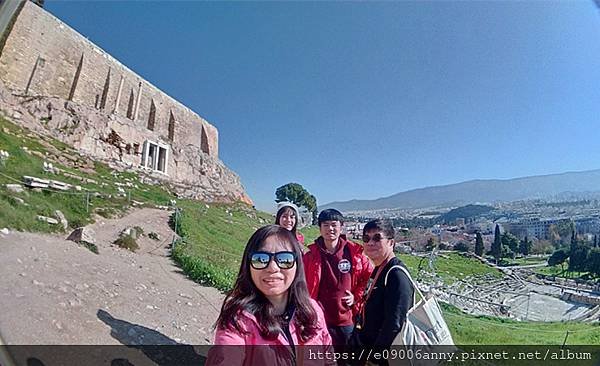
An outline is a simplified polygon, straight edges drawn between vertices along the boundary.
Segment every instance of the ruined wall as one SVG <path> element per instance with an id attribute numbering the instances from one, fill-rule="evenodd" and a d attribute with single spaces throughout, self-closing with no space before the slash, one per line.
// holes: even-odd
<path id="1" fill-rule="evenodd" d="M 27 0 L 19 12 L 0 52 L 0 81 L 16 96 L 16 100 L 26 113 L 37 119 L 44 126 L 28 126 L 51 134 L 92 156 L 104 159 L 115 159 L 127 166 L 137 168 L 141 167 L 143 142 L 147 140 L 170 146 L 165 179 L 185 187 L 186 195 L 204 199 L 207 194 L 198 194 L 200 188 L 222 197 L 238 196 L 249 202 L 236 175 L 228 170 L 218 159 L 218 130 L 188 108 L 146 81 L 111 56 L 55 17 Z M 192 193 L 189 186 L 199 185 Z M 221 180 L 224 187 L 218 188 Z M 111 131 L 116 131 L 110 139 Z"/>
<path id="2" fill-rule="evenodd" d="M 206 147 L 204 152 L 214 157 L 218 157 L 218 134 L 216 128 L 183 105 L 170 97 L 146 81 L 64 23 L 28 0 L 19 14 L 0 56 L 0 80 L 4 81 L 5 85 L 18 94 L 53 96 L 73 101 L 80 104 L 128 117 L 146 128 L 151 117 L 151 103 L 155 104 L 154 123 L 155 139 L 161 138 L 164 142 L 169 142 L 169 128 L 170 114 L 174 117 L 173 142 L 182 145 L 192 144 Z M 203 142 L 202 128 L 205 130 Z"/>

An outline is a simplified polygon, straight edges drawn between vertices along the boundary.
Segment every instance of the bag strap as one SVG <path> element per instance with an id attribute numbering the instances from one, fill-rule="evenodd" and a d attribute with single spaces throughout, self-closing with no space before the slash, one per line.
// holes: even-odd
<path id="1" fill-rule="evenodd" d="M 401 270 L 408 278 L 411 283 L 412 286 L 415 293 L 413 295 L 413 305 L 410 309 L 416 305 L 416 296 L 414 295 L 418 294 L 419 295 L 421 299 L 425 299 L 424 295 L 423 294 L 420 290 L 416 283 L 412 278 L 410 274 L 407 269 L 400 265 L 393 265 L 388 271 L 384 279 L 384 286 L 387 286 L 387 282 L 389 274 L 393 269 L 397 268 Z"/>

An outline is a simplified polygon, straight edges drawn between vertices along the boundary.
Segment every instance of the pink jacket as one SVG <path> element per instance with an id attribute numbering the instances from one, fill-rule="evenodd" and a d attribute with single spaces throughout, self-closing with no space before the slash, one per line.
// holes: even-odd
<path id="1" fill-rule="evenodd" d="M 285 336 L 281 334 L 274 340 L 269 340 L 261 336 L 256 318 L 251 314 L 243 312 L 239 319 L 242 329 L 248 333 L 243 334 L 230 330 L 218 329 L 215 334 L 214 345 L 209 352 L 206 365 L 284 365 L 302 363 L 293 361 L 292 351 Z M 311 299 L 311 303 L 316 311 L 319 328 L 317 335 L 304 344 L 297 337 L 295 324 L 290 321 L 290 332 L 294 343 L 296 347 L 296 358 L 304 360 L 303 363 L 307 365 L 320 365 L 329 364 L 336 365 L 330 360 L 317 360 L 310 356 L 318 352 L 334 351 L 331 347 L 332 341 L 326 326 L 323 312 L 317 302 Z M 239 346 L 237 347 L 226 347 L 228 346 Z"/>

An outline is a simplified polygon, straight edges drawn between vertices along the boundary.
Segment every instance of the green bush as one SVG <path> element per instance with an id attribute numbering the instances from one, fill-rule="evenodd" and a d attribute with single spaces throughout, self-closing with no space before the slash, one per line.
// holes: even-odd
<path id="1" fill-rule="evenodd" d="M 135 252 L 138 248 L 139 250 L 139 246 L 134 238 L 130 235 L 122 235 L 116 240 L 115 240 L 114 244 L 115 244 L 122 248 L 127 249 L 133 252 Z"/>

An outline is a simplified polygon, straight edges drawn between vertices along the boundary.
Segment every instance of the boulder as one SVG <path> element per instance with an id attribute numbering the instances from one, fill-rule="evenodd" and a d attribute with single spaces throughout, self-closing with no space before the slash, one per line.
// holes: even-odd
<path id="1" fill-rule="evenodd" d="M 59 210 L 54 211 L 54 215 L 60 222 L 63 227 L 64 231 L 68 229 L 68 222 L 66 218 L 63 213 Z"/>
<path id="2" fill-rule="evenodd" d="M 83 242 L 91 244 L 96 244 L 95 236 L 95 232 L 90 228 L 84 227 L 80 227 L 76 229 L 67 237 L 67 240 L 73 241 L 79 243 Z"/>
<path id="3" fill-rule="evenodd" d="M 37 218 L 40 221 L 46 222 L 46 223 L 54 225 L 56 225 L 60 222 L 56 219 L 40 215 L 38 215 Z"/>
<path id="4" fill-rule="evenodd" d="M 22 193 L 24 190 L 23 186 L 20 184 L 6 184 L 6 189 L 11 192 L 16 193 Z"/>
<path id="5" fill-rule="evenodd" d="M 121 232 L 119 236 L 122 237 L 129 236 L 134 239 L 138 239 L 139 235 L 140 234 L 136 228 L 132 227 L 127 227 Z"/>

